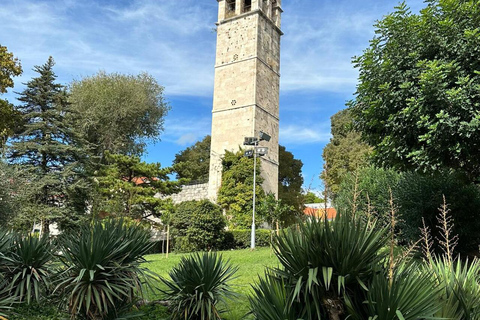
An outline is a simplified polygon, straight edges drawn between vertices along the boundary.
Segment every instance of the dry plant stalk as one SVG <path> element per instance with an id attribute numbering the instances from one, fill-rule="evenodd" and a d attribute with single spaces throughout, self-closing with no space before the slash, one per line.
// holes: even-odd
<path id="1" fill-rule="evenodd" d="M 358 190 L 358 173 L 356 169 L 355 174 L 355 180 L 353 197 L 352 202 L 352 216 L 354 216 L 355 217 L 358 205 L 357 207 L 357 204 L 358 198 L 360 195 L 361 191 Z"/>
<path id="2" fill-rule="evenodd" d="M 424 256 L 430 265 L 432 264 L 432 251 L 433 241 L 431 235 L 430 228 L 426 226 L 424 218 L 422 216 L 422 222 L 423 226 L 424 227 L 420 228 L 421 233 L 421 237 L 420 241 L 422 241 L 422 251 L 424 255 Z"/>
<path id="3" fill-rule="evenodd" d="M 437 217 L 438 224 L 437 226 L 441 232 L 441 239 L 437 238 L 441 246 L 443 251 L 447 258 L 449 263 L 451 264 L 453 260 L 453 254 L 454 250 L 458 243 L 458 235 L 453 235 L 453 230 L 454 226 L 453 219 L 449 214 L 450 210 L 446 201 L 445 195 L 443 195 L 443 204 L 439 209 L 440 213 Z"/>
<path id="4" fill-rule="evenodd" d="M 390 198 L 389 202 L 390 206 L 390 215 L 391 221 L 390 225 L 391 229 L 390 255 L 389 260 L 389 284 L 390 288 L 392 287 L 393 283 L 393 276 L 395 265 L 394 253 L 395 239 L 395 229 L 397 221 L 396 216 L 396 209 L 394 204 L 393 195 L 391 188 L 389 187 Z"/>
<path id="5" fill-rule="evenodd" d="M 366 214 L 367 222 L 367 226 L 370 228 L 372 228 L 373 224 L 373 217 L 375 213 L 375 209 L 374 208 L 371 204 L 371 200 L 368 193 L 366 193 L 367 201 L 367 210 Z"/>
<path id="6" fill-rule="evenodd" d="M 410 246 L 398 257 L 397 258 L 394 263 L 394 267 L 395 267 L 400 263 L 405 260 L 409 259 L 412 257 L 413 253 L 417 251 L 418 244 L 423 240 L 421 239 L 420 239 L 414 243 L 410 243 Z"/>

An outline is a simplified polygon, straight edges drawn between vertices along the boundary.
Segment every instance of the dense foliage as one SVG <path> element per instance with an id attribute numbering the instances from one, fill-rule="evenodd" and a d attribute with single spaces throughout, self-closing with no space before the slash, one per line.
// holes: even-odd
<path id="1" fill-rule="evenodd" d="M 221 319 L 221 314 L 223 310 L 219 308 L 220 304 L 233 295 L 228 283 L 233 277 L 238 268 L 231 266 L 230 262 L 222 260 L 222 256 L 215 253 L 197 253 L 188 257 L 184 257 L 177 266 L 172 269 L 169 273 L 170 279 L 161 278 L 162 282 L 168 287 L 164 292 L 172 303 L 173 315 L 173 319 L 191 319 L 206 320 Z"/>
<path id="2" fill-rule="evenodd" d="M 217 203 L 226 211 L 227 218 L 229 226 L 235 228 L 247 228 L 251 226 L 252 222 L 253 188 L 253 159 L 244 156 L 244 152 L 241 150 L 235 153 L 227 150 L 222 161 L 223 166 L 222 183 L 218 193 Z M 257 159 L 256 194 L 256 206 L 260 205 L 261 201 L 264 196 L 264 192 L 261 185 L 263 181 L 260 168 L 260 159 Z M 262 222 L 257 220 L 256 223 Z"/>
<path id="3" fill-rule="evenodd" d="M 151 141 L 158 140 L 159 136 L 163 129 L 164 118 L 170 108 L 163 96 L 163 87 L 159 85 L 153 77 L 145 73 L 137 75 L 107 74 L 102 71 L 93 76 L 86 77 L 81 80 L 73 82 L 70 87 L 71 96 L 69 100 L 77 114 L 75 125 L 76 129 L 81 132 L 85 139 L 94 146 L 94 154 L 102 156 L 106 150 L 115 153 L 139 155 L 143 153 L 147 139 Z"/>
<path id="4" fill-rule="evenodd" d="M 376 35 L 362 55 L 356 58 L 354 62 L 360 73 L 356 96 L 350 107 L 359 129 L 370 145 L 375 146 L 374 156 L 379 164 L 402 169 L 411 169 L 426 172 L 434 172 L 442 168 L 450 168 L 465 172 L 470 181 L 478 182 L 480 177 L 480 117 L 478 88 L 480 84 L 480 33 L 478 27 L 480 23 L 480 7 L 477 1 L 429 0 L 425 9 L 419 14 L 414 14 L 403 4 L 376 24 Z"/>
<path id="5" fill-rule="evenodd" d="M 168 176 L 171 172 L 171 168 L 161 168 L 160 163 L 146 163 L 141 161 L 139 157 L 117 154 L 113 154 L 106 152 L 104 159 L 105 164 L 97 171 L 96 178 L 99 196 L 94 202 L 93 213 L 123 216 L 128 216 L 134 218 L 141 218 L 151 215 L 158 215 L 163 201 L 159 198 L 154 196 L 158 193 L 165 195 L 171 194 L 179 191 L 181 181 L 170 181 Z"/>
<path id="6" fill-rule="evenodd" d="M 65 87 L 55 82 L 56 76 L 53 70 L 54 62 L 51 56 L 44 65 L 35 67 L 34 71 L 39 75 L 26 84 L 26 89 L 22 91 L 18 100 L 24 103 L 16 108 L 22 114 L 23 127 L 13 136 L 8 155 L 9 160 L 15 164 L 21 165 L 21 174 L 28 182 L 29 198 L 25 205 L 23 214 L 28 216 L 29 221 L 42 222 L 44 231 L 48 232 L 49 221 L 69 220 L 75 207 L 69 205 L 70 195 L 82 178 L 83 172 L 78 164 L 82 157 L 81 141 L 77 137 L 69 120 L 71 109 L 67 101 L 67 95 Z"/>
<path id="7" fill-rule="evenodd" d="M 171 224 L 175 238 L 175 250 L 183 252 L 212 250 L 221 248 L 225 237 L 225 230 L 226 222 L 220 207 L 207 200 L 200 201 L 190 201 L 184 202 L 178 205 L 171 219 Z"/>
<path id="8" fill-rule="evenodd" d="M 361 134 L 354 129 L 354 123 L 350 109 L 345 109 L 338 112 L 331 117 L 331 131 L 332 137 L 329 142 L 325 147 L 322 155 L 324 162 L 324 169 L 322 172 L 321 177 L 326 185 L 329 198 L 335 198 L 341 188 L 341 184 L 347 173 L 353 172 L 368 165 L 368 158 L 373 149 L 361 140 Z"/>
<path id="9" fill-rule="evenodd" d="M 203 140 L 197 142 L 192 146 L 189 147 L 175 155 L 175 158 L 173 162 L 173 167 L 178 179 L 184 178 L 193 181 L 207 181 L 209 176 L 210 156 L 211 139 L 210 135 L 206 135 Z"/>

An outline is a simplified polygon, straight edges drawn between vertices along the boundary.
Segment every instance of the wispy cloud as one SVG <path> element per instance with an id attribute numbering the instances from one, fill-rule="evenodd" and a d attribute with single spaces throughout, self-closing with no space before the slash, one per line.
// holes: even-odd
<path id="1" fill-rule="evenodd" d="M 331 136 L 330 131 L 329 123 L 324 123 L 317 126 L 311 126 L 289 125 L 280 127 L 280 142 L 283 146 L 285 144 L 292 145 L 300 145 L 318 143 L 324 143 L 328 142 Z"/>
<path id="2" fill-rule="evenodd" d="M 199 140 L 210 133 L 211 129 L 211 118 L 198 118 L 194 119 L 190 118 L 183 118 L 177 117 L 175 118 L 168 118 L 165 125 L 165 131 L 162 140 L 175 143 L 176 144 L 182 146 L 190 145 Z"/>

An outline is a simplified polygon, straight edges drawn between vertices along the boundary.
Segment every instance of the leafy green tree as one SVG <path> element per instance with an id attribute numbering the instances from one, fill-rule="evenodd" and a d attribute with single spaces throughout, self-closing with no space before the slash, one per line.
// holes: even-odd
<path id="1" fill-rule="evenodd" d="M 325 200 L 319 197 L 314 193 L 310 191 L 309 191 L 304 195 L 303 199 L 305 204 L 316 203 L 323 203 L 324 201 Z"/>
<path id="2" fill-rule="evenodd" d="M 98 189 L 102 199 L 94 206 L 97 213 L 103 212 L 113 215 L 126 216 L 134 218 L 142 218 L 152 214 L 155 215 L 159 214 L 163 200 L 154 196 L 158 193 L 168 195 L 179 191 L 181 181 L 170 181 L 168 176 L 172 170 L 171 168 L 161 168 L 160 163 L 149 163 L 142 162 L 138 157 L 119 154 L 110 154 L 108 151 L 105 155 L 106 164 L 98 172 L 96 179 L 98 182 Z"/>
<path id="3" fill-rule="evenodd" d="M 82 153 L 71 124 L 68 120 L 71 113 L 70 106 L 67 101 L 67 95 L 65 87 L 55 82 L 56 76 L 53 70 L 54 61 L 51 56 L 43 66 L 35 66 L 34 70 L 39 76 L 26 83 L 26 89 L 20 93 L 18 100 L 24 103 L 16 109 L 21 113 L 24 124 L 23 128 L 13 136 L 11 147 L 8 153 L 8 157 L 12 163 L 21 165 L 21 174 L 28 182 L 29 201 L 25 205 L 24 217 L 29 224 L 35 221 L 42 221 L 44 231 L 48 232 L 49 221 L 74 219 L 76 215 L 69 203 L 71 191 L 82 177 L 81 169 L 78 165 Z"/>
<path id="4" fill-rule="evenodd" d="M 294 210 L 286 211 L 279 217 L 284 224 L 289 224 L 295 222 L 295 216 L 302 214 L 304 201 L 303 202 L 302 186 L 304 181 L 301 172 L 303 165 L 302 161 L 294 158 L 294 155 L 283 146 L 279 145 L 279 166 L 278 189 L 278 197 L 281 201 L 282 205 L 290 207 Z"/>
<path id="5" fill-rule="evenodd" d="M 175 158 L 173 162 L 173 167 L 178 179 L 183 178 L 195 181 L 204 181 L 208 180 L 209 175 L 210 155 L 211 139 L 210 135 L 206 135 L 202 141 L 198 141 L 193 145 L 175 155 Z"/>
<path id="6" fill-rule="evenodd" d="M 76 129 L 84 135 L 85 139 L 94 146 L 93 154 L 102 157 L 107 150 L 113 153 L 141 155 L 144 150 L 147 141 L 157 141 L 163 129 L 164 119 L 170 108 L 163 95 L 163 87 L 159 85 L 153 77 L 145 73 L 136 76 L 113 73 L 113 74 L 100 73 L 72 83 L 70 89 L 71 94 L 70 99 L 73 108 L 77 113 L 75 124 Z"/>
<path id="7" fill-rule="evenodd" d="M 230 227 L 235 228 L 247 228 L 251 226 L 252 222 L 253 186 L 253 168 L 254 162 L 252 158 L 245 157 L 242 149 L 237 152 L 226 151 L 225 155 L 222 161 L 223 166 L 222 183 L 218 193 L 217 203 L 225 210 Z M 264 192 L 261 185 L 263 181 L 260 170 L 260 159 L 257 159 L 256 194 L 256 205 L 260 204 L 264 196 Z"/>
<path id="8" fill-rule="evenodd" d="M 12 78 L 15 76 L 19 76 L 22 72 L 22 68 L 20 63 L 17 58 L 14 57 L 12 53 L 8 52 L 7 47 L 0 45 L 0 93 L 5 93 L 7 88 L 13 87 L 14 83 Z"/>
<path id="9" fill-rule="evenodd" d="M 4 162 L 0 160 L 0 227 L 11 227 L 12 220 L 15 215 L 16 211 L 20 209 L 21 200 L 20 202 L 18 195 L 21 190 L 21 184 L 18 180 L 18 176 L 15 169 Z"/>
<path id="10" fill-rule="evenodd" d="M 480 7 L 476 1 L 440 0 L 429 0 L 427 7 L 418 14 L 412 14 L 404 3 L 376 24 L 376 35 L 362 55 L 355 58 L 354 62 L 360 73 L 356 96 L 350 105 L 359 129 L 369 144 L 375 147 L 374 156 L 378 164 L 406 170 L 410 169 L 425 172 L 434 172 L 442 168 L 451 168 L 465 172 L 470 181 L 480 182 L 480 118 L 478 89 L 480 85 Z"/>
<path id="11" fill-rule="evenodd" d="M 353 119 L 349 109 L 345 109 L 338 112 L 331 117 L 331 129 L 332 137 L 329 142 L 325 147 L 323 151 L 324 169 L 321 176 L 327 188 L 330 197 L 335 198 L 340 189 L 340 186 L 346 174 L 368 165 L 368 159 L 371 149 L 366 143 L 362 142 L 360 133 L 354 130 L 353 123 Z"/>
<path id="12" fill-rule="evenodd" d="M 13 54 L 7 51 L 6 47 L 0 45 L 0 94 L 7 92 L 7 88 L 14 86 L 13 79 L 14 76 L 19 76 L 22 72 L 21 65 L 17 58 L 14 58 Z M 8 103 L 9 102 L 0 98 L 0 149 L 3 149 L 6 143 L 8 137 L 12 135 L 15 127 L 20 123 L 20 117 L 18 112 L 16 112 L 12 104 Z"/>

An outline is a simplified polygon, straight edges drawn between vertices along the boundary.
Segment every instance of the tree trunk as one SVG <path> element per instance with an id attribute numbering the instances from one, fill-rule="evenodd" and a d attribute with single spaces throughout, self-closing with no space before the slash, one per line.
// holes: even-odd
<path id="1" fill-rule="evenodd" d="M 167 240 L 166 253 L 166 257 L 168 260 L 169 250 L 169 231 L 170 227 L 171 226 L 167 225 Z"/>
<path id="2" fill-rule="evenodd" d="M 324 299 L 323 303 L 327 311 L 329 318 L 329 320 L 340 320 L 342 319 L 341 315 L 345 314 L 344 313 L 342 300 L 338 299 L 339 298 L 335 299 L 326 298 L 328 299 Z"/>

